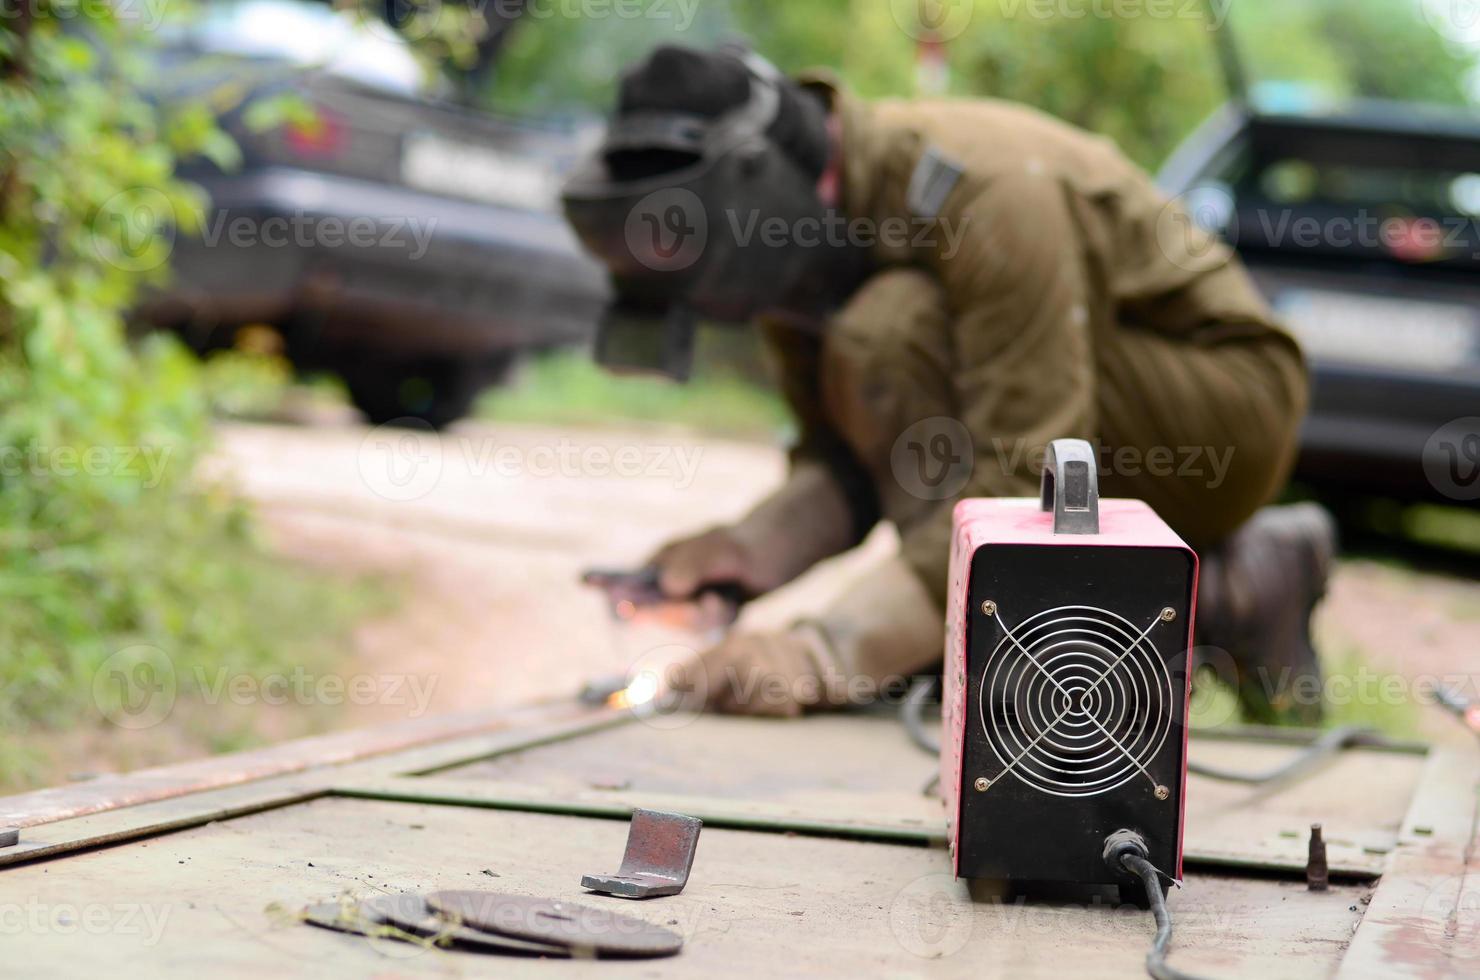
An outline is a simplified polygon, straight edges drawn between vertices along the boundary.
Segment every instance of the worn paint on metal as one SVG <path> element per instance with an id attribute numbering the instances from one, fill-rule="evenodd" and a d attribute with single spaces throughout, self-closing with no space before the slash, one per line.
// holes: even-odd
<path id="1" fill-rule="evenodd" d="M 581 878 L 582 887 L 616 897 L 636 899 L 651 899 L 680 893 L 686 885 L 696 854 L 703 821 L 690 815 L 635 807 L 632 815 L 628 836 L 619 870 L 613 874 L 586 874 Z"/>

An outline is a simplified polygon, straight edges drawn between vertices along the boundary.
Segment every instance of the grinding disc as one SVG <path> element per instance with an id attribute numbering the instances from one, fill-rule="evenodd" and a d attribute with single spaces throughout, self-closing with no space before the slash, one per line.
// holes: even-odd
<path id="1" fill-rule="evenodd" d="M 476 929 L 505 936 L 565 947 L 575 956 L 654 957 L 672 955 L 681 950 L 683 939 L 676 933 L 635 918 L 562 900 L 474 891 L 442 891 L 429 894 L 425 900 L 431 908 Z"/>
<path id="2" fill-rule="evenodd" d="M 305 922 L 328 929 L 378 938 L 406 940 L 393 934 L 380 934 L 378 930 L 387 925 L 421 938 L 444 937 L 451 940 L 452 947 L 486 953 L 564 957 L 571 955 L 566 948 L 491 934 L 463 926 L 456 926 L 436 915 L 419 895 L 381 895 L 347 907 L 336 902 L 311 905 L 303 912 Z"/>

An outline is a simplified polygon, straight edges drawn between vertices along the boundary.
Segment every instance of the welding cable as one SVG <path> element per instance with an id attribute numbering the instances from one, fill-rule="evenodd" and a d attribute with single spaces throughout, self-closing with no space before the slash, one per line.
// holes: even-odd
<path id="1" fill-rule="evenodd" d="M 1124 854 L 1121 859 L 1122 866 L 1139 877 L 1148 895 L 1156 926 L 1156 932 L 1152 947 L 1146 958 L 1146 972 L 1156 980 L 1197 980 L 1194 976 L 1172 967 L 1166 959 L 1173 931 L 1172 918 L 1161 885 L 1158 872 L 1148 859 L 1135 854 Z"/>
<path id="2" fill-rule="evenodd" d="M 1384 742 L 1379 733 L 1370 728 L 1359 726 L 1348 726 L 1328 730 L 1289 761 L 1264 772 L 1245 772 L 1189 761 L 1187 767 L 1189 773 L 1216 780 L 1251 785 L 1261 785 L 1283 781 L 1303 772 L 1325 757 L 1347 748 L 1362 745 L 1378 745 Z"/>
<path id="3" fill-rule="evenodd" d="M 1129 872 L 1137 876 L 1144 887 L 1156 925 L 1156 931 L 1151 950 L 1147 955 L 1145 963 L 1147 973 L 1156 980 L 1198 980 L 1197 976 L 1177 970 L 1166 962 L 1173 931 L 1172 919 L 1160 881 L 1161 874 L 1149 859 L 1149 850 L 1142 836 L 1130 830 L 1119 830 L 1107 837 L 1103 856 L 1105 861 L 1115 873 Z"/>
<path id="4" fill-rule="evenodd" d="M 925 708 L 934 699 L 938 701 L 942 681 L 937 674 L 914 679 L 901 705 L 900 716 L 912 742 L 927 753 L 938 756 L 941 748 L 939 738 L 928 729 L 923 719 Z"/>

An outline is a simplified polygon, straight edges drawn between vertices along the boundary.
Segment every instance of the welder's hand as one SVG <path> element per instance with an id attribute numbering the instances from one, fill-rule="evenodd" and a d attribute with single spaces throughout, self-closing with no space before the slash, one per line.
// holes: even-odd
<path id="1" fill-rule="evenodd" d="M 698 599 L 707 587 L 724 587 L 736 590 L 745 597 L 759 596 L 781 585 L 776 575 L 732 527 L 716 527 L 695 536 L 671 542 L 658 551 L 649 562 L 659 569 L 659 586 L 664 595 L 675 600 Z"/>
<path id="2" fill-rule="evenodd" d="M 846 680 L 819 641 L 804 628 L 777 632 L 734 633 L 701 655 L 681 673 L 679 684 L 686 691 L 702 691 L 709 708 L 725 713 L 777 717 L 796 717 L 805 711 L 846 704 Z"/>

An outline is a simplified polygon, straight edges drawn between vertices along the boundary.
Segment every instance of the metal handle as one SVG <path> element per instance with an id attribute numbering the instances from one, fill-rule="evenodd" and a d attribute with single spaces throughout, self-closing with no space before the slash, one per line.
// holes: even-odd
<path id="1" fill-rule="evenodd" d="M 1041 496 L 1042 510 L 1054 512 L 1054 534 L 1097 534 L 1099 530 L 1099 496 L 1097 462 L 1093 448 L 1088 441 L 1077 439 L 1054 440 L 1049 446 L 1042 471 Z"/>

